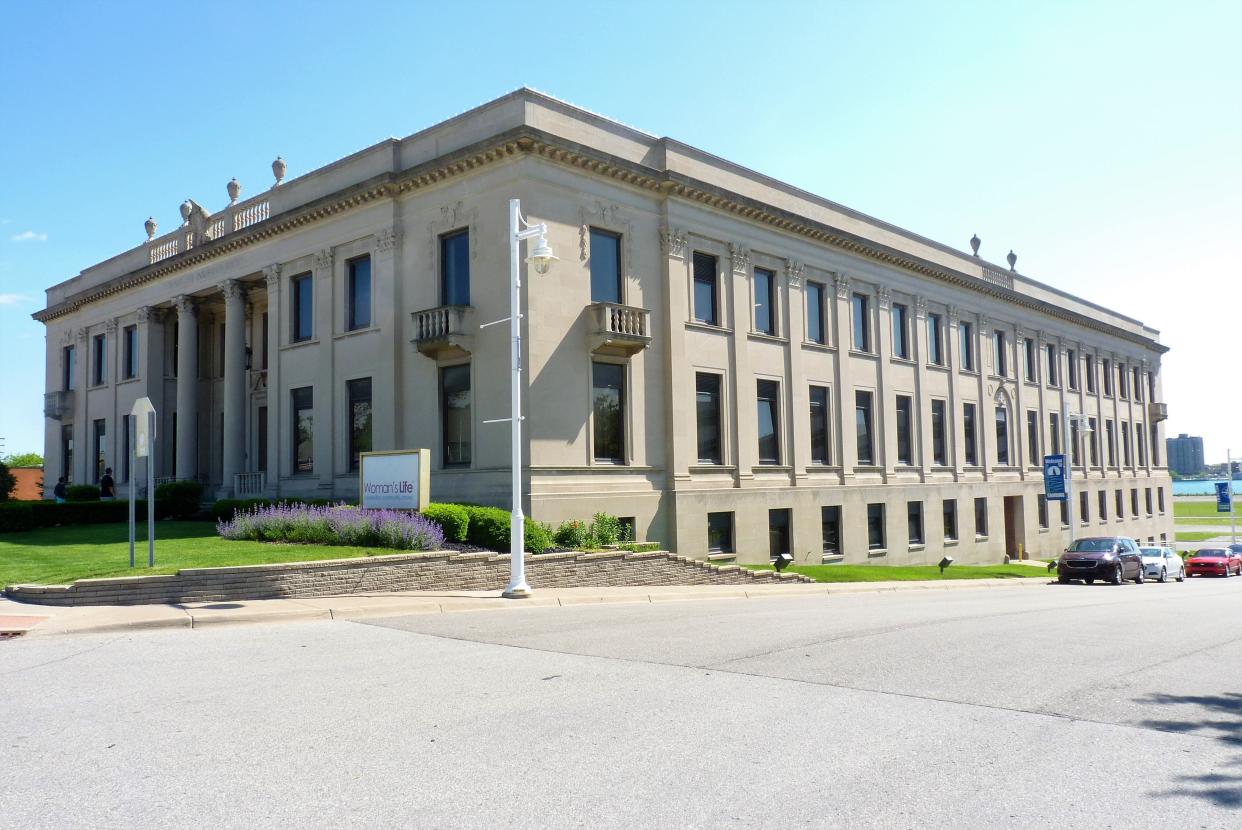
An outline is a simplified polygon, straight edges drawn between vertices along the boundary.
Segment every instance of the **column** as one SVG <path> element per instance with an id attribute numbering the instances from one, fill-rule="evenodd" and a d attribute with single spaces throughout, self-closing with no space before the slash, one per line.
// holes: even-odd
<path id="1" fill-rule="evenodd" d="M 911 333 L 912 353 L 915 363 L 915 416 L 918 426 L 918 446 L 917 450 L 920 475 L 920 481 L 926 482 L 929 476 L 932 459 L 931 403 L 927 391 L 927 363 L 929 351 L 927 324 L 927 300 L 921 296 L 915 298 L 913 331 Z"/>
<path id="2" fill-rule="evenodd" d="M 225 280 L 219 286 L 225 298 L 225 342 L 223 396 L 223 453 L 221 497 L 235 496 L 235 476 L 244 471 L 246 403 L 245 352 L 245 288 L 239 280 Z"/>
<path id="3" fill-rule="evenodd" d="M 721 278 L 722 290 L 720 294 L 722 300 L 728 297 L 728 308 L 722 308 L 722 322 L 726 322 L 731 332 L 730 338 L 732 373 L 734 379 L 735 447 L 737 463 L 737 480 L 744 488 L 753 478 L 754 469 L 758 464 L 758 432 L 756 398 L 756 379 L 750 368 L 748 340 L 752 317 L 750 312 L 752 301 L 750 271 L 750 251 L 743 246 L 730 244 L 730 267 L 726 277 Z M 781 434 L 784 441 L 783 451 L 789 452 L 787 434 Z"/>
<path id="4" fill-rule="evenodd" d="M 89 328 L 83 327 L 77 330 L 75 348 L 75 402 L 75 414 L 73 427 L 74 445 L 74 455 L 70 483 L 77 484 L 88 483 L 87 470 L 89 416 L 88 401 L 88 393 L 91 383 L 94 356 L 90 353 L 90 345 Z"/>
<path id="5" fill-rule="evenodd" d="M 788 338 L 789 394 L 792 418 L 790 461 L 793 467 L 793 481 L 795 485 L 806 479 L 810 456 L 809 393 L 805 372 L 802 365 L 802 343 L 805 331 L 804 306 L 801 289 L 805 266 L 787 258 L 785 265 L 787 287 L 786 298 L 785 333 Z"/>
<path id="6" fill-rule="evenodd" d="M 139 309 L 137 330 L 139 371 L 145 395 L 151 402 L 160 418 L 166 411 L 163 390 L 164 329 L 161 310 L 147 306 Z M 140 493 L 145 493 L 146 484 L 145 471 L 147 462 L 139 462 L 131 470 L 131 478 L 138 486 Z M 149 457 L 151 462 L 156 464 L 156 476 L 161 475 L 158 451 Z M 168 438 L 157 431 L 156 440 L 160 446 Z"/>
<path id="7" fill-rule="evenodd" d="M 1026 332 L 1020 326 L 1013 331 L 1014 344 L 1012 368 L 1015 385 L 1014 389 L 1013 408 L 1010 413 L 1013 438 L 1011 442 L 1011 463 L 1018 467 L 1020 479 L 1025 481 L 1028 477 L 1028 456 L 1025 391 L 1026 381 L 1024 375 L 1025 370 L 1024 361 L 1025 340 Z"/>
<path id="8" fill-rule="evenodd" d="M 954 481 L 960 481 L 963 473 L 964 459 L 964 441 L 963 420 L 958 390 L 959 375 L 957 369 L 961 365 L 960 348 L 960 312 L 957 306 L 949 306 L 947 315 L 948 319 L 945 348 L 946 366 L 948 370 L 948 398 L 945 429 L 948 437 L 948 451 L 952 457 Z M 959 534 L 960 532 L 961 513 L 959 509 Z"/>
<path id="9" fill-rule="evenodd" d="M 325 248 L 314 255 L 313 262 L 314 300 L 314 336 L 318 343 L 315 347 L 318 361 L 314 391 L 314 441 L 313 462 L 320 489 L 326 491 L 325 496 L 330 495 L 334 487 L 336 454 L 334 450 L 336 438 L 335 419 L 335 399 L 336 395 L 334 365 L 334 305 L 335 301 L 334 278 L 334 252 L 332 248 Z"/>
<path id="10" fill-rule="evenodd" d="M 837 438 L 836 456 L 841 466 L 841 479 L 843 484 L 852 481 L 857 460 L 857 433 L 856 429 L 854 392 L 851 374 L 851 286 L 848 276 L 842 273 L 836 275 L 834 281 L 836 298 L 833 307 L 833 318 L 836 349 L 834 354 L 836 382 L 834 396 L 834 413 L 837 423 L 834 432 Z"/>
<path id="11" fill-rule="evenodd" d="M 266 496 L 273 498 L 278 496 L 282 468 L 280 451 L 281 443 L 281 416 L 284 394 L 280 381 L 280 346 L 282 342 L 282 330 L 285 314 L 281 299 L 281 265 L 274 264 L 263 269 L 267 292 L 268 318 L 267 420 Z"/>
<path id="12" fill-rule="evenodd" d="M 196 479 L 198 475 L 197 463 L 198 457 L 197 445 L 198 327 L 197 311 L 194 298 L 181 294 L 175 301 L 178 322 L 176 411 L 177 415 L 176 440 L 176 475 L 179 480 Z"/>
<path id="13" fill-rule="evenodd" d="M 374 236 L 372 253 L 372 290 L 374 294 L 374 323 L 385 332 L 389 332 L 396 343 L 406 342 L 397 334 L 402 330 L 398 316 L 402 307 L 399 298 L 400 282 L 396 259 L 399 225 L 379 230 Z M 398 443 L 400 410 L 398 403 L 403 357 L 408 353 L 407 348 L 394 348 L 390 356 L 376 362 L 373 389 L 373 449 L 379 451 L 394 450 L 402 445 Z"/>
<path id="14" fill-rule="evenodd" d="M 876 377 L 877 388 L 873 408 L 873 431 L 879 438 L 875 443 L 876 448 L 882 455 L 877 461 L 882 471 L 882 480 L 886 483 L 893 477 L 895 466 L 897 445 L 896 428 L 890 428 L 887 417 L 891 406 L 895 412 L 895 398 L 890 400 L 891 347 L 892 339 L 891 290 L 885 286 L 877 286 L 877 314 L 874 347 L 878 362 Z"/>
<path id="15" fill-rule="evenodd" d="M 975 340 L 978 395 L 977 453 L 982 469 L 983 480 L 987 481 L 991 478 L 992 456 L 989 448 L 993 445 L 995 438 L 995 400 L 987 391 L 986 377 L 993 360 L 992 351 L 990 347 L 990 322 L 986 316 L 979 315 Z"/>

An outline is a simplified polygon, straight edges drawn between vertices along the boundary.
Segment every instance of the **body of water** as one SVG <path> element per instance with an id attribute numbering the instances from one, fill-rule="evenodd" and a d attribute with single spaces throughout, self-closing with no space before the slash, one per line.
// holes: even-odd
<path id="1" fill-rule="evenodd" d="M 1215 496 L 1215 485 L 1218 480 L 1184 480 L 1172 482 L 1172 491 L 1174 496 Z M 1242 495 L 1242 480 L 1235 479 L 1233 483 L 1233 491 L 1235 496 Z"/>

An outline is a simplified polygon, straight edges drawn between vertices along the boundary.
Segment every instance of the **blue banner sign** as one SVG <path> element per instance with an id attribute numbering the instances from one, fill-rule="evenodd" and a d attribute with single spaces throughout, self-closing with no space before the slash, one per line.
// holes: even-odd
<path id="1" fill-rule="evenodd" d="M 1050 501 L 1066 501 L 1068 492 L 1066 488 L 1069 471 L 1066 465 L 1066 456 L 1062 454 L 1044 455 L 1043 464 L 1045 491 L 1046 499 Z"/>
<path id="2" fill-rule="evenodd" d="M 1232 509 L 1231 503 L 1230 482 L 1219 482 L 1215 484 L 1217 500 L 1217 513 L 1231 513 Z"/>

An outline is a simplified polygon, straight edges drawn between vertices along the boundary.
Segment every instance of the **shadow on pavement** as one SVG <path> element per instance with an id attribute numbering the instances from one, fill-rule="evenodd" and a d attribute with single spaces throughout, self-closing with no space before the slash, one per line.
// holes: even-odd
<path id="1" fill-rule="evenodd" d="M 1139 726 L 1162 731 L 1197 735 L 1210 738 L 1233 747 L 1242 748 L 1242 693 L 1232 692 L 1219 695 L 1182 695 L 1154 694 L 1136 699 L 1137 703 L 1171 708 L 1180 705 L 1190 705 L 1207 712 L 1201 717 L 1189 720 L 1147 720 L 1139 722 Z M 1233 768 L 1238 772 L 1206 771 L 1200 774 L 1178 776 L 1175 780 L 1179 785 L 1170 790 L 1152 793 L 1159 797 L 1190 797 L 1208 801 L 1218 806 L 1233 808 L 1242 807 L 1242 754 L 1224 765 Z"/>

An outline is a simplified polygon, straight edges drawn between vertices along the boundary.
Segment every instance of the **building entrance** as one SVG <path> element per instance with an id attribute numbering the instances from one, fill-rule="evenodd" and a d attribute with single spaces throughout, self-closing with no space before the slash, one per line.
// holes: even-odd
<path id="1" fill-rule="evenodd" d="M 1005 496 L 1004 503 L 1005 537 L 1006 553 L 1011 559 L 1016 560 L 1029 557 L 1029 553 L 1023 549 L 1024 531 L 1024 516 L 1022 496 Z"/>

